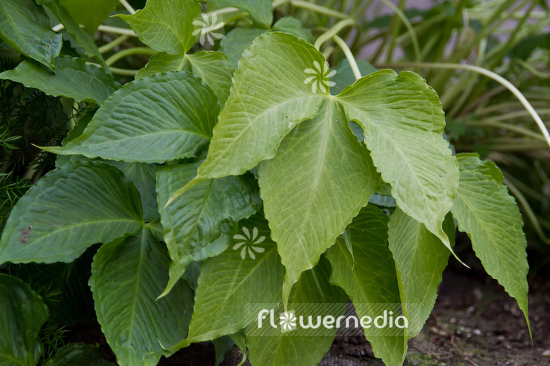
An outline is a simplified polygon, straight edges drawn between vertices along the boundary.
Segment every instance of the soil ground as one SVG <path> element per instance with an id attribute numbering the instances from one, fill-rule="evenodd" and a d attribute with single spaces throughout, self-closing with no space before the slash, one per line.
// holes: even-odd
<path id="1" fill-rule="evenodd" d="M 436 366 L 550 366 L 550 273 L 540 273 L 530 277 L 529 312 L 533 341 L 532 345 L 524 318 L 514 300 L 507 295 L 499 284 L 485 273 L 471 251 L 467 250 L 459 255 L 471 268 L 467 269 L 452 259 L 444 274 L 437 301 L 432 314 L 420 334 L 408 344 L 409 349 L 405 365 Z M 320 366 L 383 366 L 382 362 L 374 357 L 368 342 L 362 337 L 337 337 L 332 347 L 321 363 Z M 214 349 L 212 343 L 203 343 L 193 345 L 180 351 L 168 359 L 162 358 L 159 366 L 207 366 L 214 365 Z M 115 358 L 104 338 L 97 323 L 90 322 L 71 327 L 70 342 L 100 343 L 103 357 L 114 362 Z M 221 366 L 235 366 L 243 358 L 238 348 L 233 348 Z M 547 257 L 550 253 L 542 253 L 538 252 L 530 253 L 530 259 L 534 256 Z"/>

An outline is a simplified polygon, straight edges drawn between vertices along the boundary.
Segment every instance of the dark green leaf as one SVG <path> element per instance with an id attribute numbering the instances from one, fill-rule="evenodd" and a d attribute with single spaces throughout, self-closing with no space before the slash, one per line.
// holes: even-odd
<path id="1" fill-rule="evenodd" d="M 90 162 L 64 164 L 39 180 L 18 202 L 12 211 L 2 235 L 0 243 L 0 263 L 7 261 L 14 263 L 40 262 L 49 263 L 60 261 L 69 263 L 81 255 L 90 245 L 101 242 L 105 243 L 128 234 L 137 232 L 143 223 L 142 210 L 138 192 L 133 184 L 126 182 L 123 174 L 115 168 L 103 163 Z"/>
<path id="2" fill-rule="evenodd" d="M 99 345 L 93 345 L 77 343 L 71 343 L 59 349 L 53 358 L 48 361 L 45 366 L 115 366 L 115 364 L 105 360 L 100 356 Z"/>
<path id="3" fill-rule="evenodd" d="M 107 68 L 103 58 L 97 47 L 94 43 L 92 36 L 85 30 L 79 26 L 64 7 L 60 4 L 60 0 L 37 0 L 38 3 L 46 6 L 57 18 L 64 26 L 67 31 L 77 44 L 82 47 L 87 55 L 96 59 L 103 67 Z"/>
<path id="4" fill-rule="evenodd" d="M 166 250 L 146 228 L 137 237 L 133 236 L 125 239 L 118 239 L 101 247 L 94 258 L 90 283 L 94 298 L 97 317 L 107 341 L 115 353 L 119 366 L 135 365 L 156 366 L 162 354 L 167 356 L 172 353 L 161 347 L 173 344 L 186 335 L 193 306 L 193 294 L 186 282 L 182 280 L 177 283 L 170 294 L 161 299 L 157 299 L 168 279 L 168 266 L 170 261 Z"/>
<path id="5" fill-rule="evenodd" d="M 55 59 L 56 69 L 54 73 L 44 68 L 39 64 L 32 61 L 24 61 L 13 70 L 7 71 L 0 73 L 0 79 L 7 79 L 21 83 L 27 87 L 38 89 L 49 95 L 57 97 L 62 96 L 73 99 L 78 102 L 84 101 L 99 104 L 103 103 L 107 98 L 119 88 L 119 84 L 114 80 L 113 76 L 97 66 L 86 64 L 85 60 L 66 56 Z"/>
<path id="6" fill-rule="evenodd" d="M 54 153 L 67 155 L 78 154 L 91 158 L 96 157 L 113 160 L 121 160 L 129 162 L 160 163 L 175 159 L 194 156 L 197 151 L 209 142 L 213 127 L 216 123 L 219 109 L 214 93 L 198 79 L 186 72 L 168 72 L 154 75 L 125 84 L 106 101 L 96 113 L 82 135 L 61 147 L 49 147 L 44 149 Z"/>
<path id="7" fill-rule="evenodd" d="M 62 36 L 52 31 L 49 25 L 49 20 L 47 15 L 41 7 L 36 4 L 33 0 L 2 0 L 0 3 L 0 37 L 11 47 L 19 52 L 28 56 L 52 69 L 55 69 L 54 60 L 60 53 L 62 44 Z"/>
<path id="8" fill-rule="evenodd" d="M 42 352 L 42 347 L 37 338 L 41 327 L 45 323 L 49 316 L 48 309 L 38 294 L 31 290 L 29 286 L 17 278 L 1 274 L 0 276 L 0 366 L 33 366 L 37 364 Z"/>

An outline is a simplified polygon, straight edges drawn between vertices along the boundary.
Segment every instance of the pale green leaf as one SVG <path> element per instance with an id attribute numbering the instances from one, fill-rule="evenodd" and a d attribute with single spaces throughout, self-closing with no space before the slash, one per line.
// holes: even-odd
<path id="1" fill-rule="evenodd" d="M 284 270 L 277 252 L 276 244 L 270 239 L 267 223 L 259 214 L 239 223 L 240 231 L 233 237 L 229 249 L 221 254 L 204 262 L 201 269 L 195 299 L 195 307 L 189 330 L 189 337 L 172 348 L 178 349 L 193 343 L 215 339 L 225 335 L 234 334 L 245 327 L 245 305 L 249 303 L 277 303 L 281 301 L 281 292 Z"/>
<path id="2" fill-rule="evenodd" d="M 278 250 L 286 270 L 283 291 L 283 301 L 287 300 L 292 287 L 298 280 L 302 272 L 314 267 L 322 253 L 334 243 L 336 239 L 357 214 L 361 208 L 367 205 L 370 196 L 374 191 L 377 174 L 367 149 L 360 143 L 350 130 L 338 103 L 326 99 L 321 106 L 319 114 L 312 119 L 301 123 L 283 139 L 275 158 L 260 163 L 259 179 L 265 214 L 272 232 L 272 238 L 278 245 Z"/>
<path id="3" fill-rule="evenodd" d="M 76 23 L 84 25 L 89 32 L 93 34 L 104 19 L 108 17 L 110 13 L 114 11 L 119 3 L 119 0 L 95 0 L 91 2 L 88 0 L 60 0 L 60 5 L 64 7 L 72 18 Z"/>
<path id="4" fill-rule="evenodd" d="M 55 60 L 56 69 L 54 73 L 44 68 L 39 64 L 32 61 L 24 61 L 13 70 L 5 71 L 0 74 L 0 79 L 5 79 L 15 81 L 21 83 L 27 87 L 38 89 L 49 95 L 56 97 L 61 96 L 73 99 L 78 102 L 84 101 L 99 104 L 103 103 L 107 98 L 119 88 L 119 84 L 114 80 L 113 76 L 97 66 L 87 64 L 83 59 L 66 56 L 61 56 Z"/>
<path id="5" fill-rule="evenodd" d="M 397 208 L 389 220 L 389 247 L 392 252 L 396 265 L 400 291 L 403 304 L 403 315 L 407 317 L 410 326 L 406 331 L 408 338 L 412 338 L 419 332 L 431 313 L 436 300 L 438 287 L 442 279 L 442 274 L 447 264 L 450 253 L 448 249 L 442 245 L 441 240 L 427 230 L 425 226 L 404 213 L 401 209 Z M 448 213 L 443 226 L 452 244 L 454 244 L 454 238 L 455 228 L 452 216 Z"/>
<path id="6" fill-rule="evenodd" d="M 175 191 L 186 184 L 196 175 L 198 164 L 187 164 L 160 167 L 157 174 L 157 181 L 158 203 L 161 210 L 161 220 L 164 230 L 164 237 L 172 262 L 170 266 L 170 280 L 162 295 L 167 294 L 176 282 L 181 278 L 191 261 L 199 261 L 218 255 L 227 249 L 232 236 L 236 230 L 237 221 L 255 214 L 255 206 L 259 205 L 259 200 L 249 185 L 241 177 L 228 177 L 210 180 L 200 183 L 177 198 L 171 205 L 164 207 L 167 201 Z"/>
<path id="7" fill-rule="evenodd" d="M 115 366 L 115 364 L 107 361 L 102 358 L 100 354 L 100 348 L 99 344 L 93 345 L 78 343 L 71 343 L 65 346 L 64 346 L 57 351 L 54 357 L 47 362 L 45 366 L 73 366 L 77 365 L 96 366 Z"/>
<path id="8" fill-rule="evenodd" d="M 79 26 L 64 7 L 60 4 L 60 0 L 37 0 L 38 3 L 46 6 L 57 18 L 64 26 L 69 34 L 80 47 L 84 50 L 87 55 L 96 59 L 103 67 L 107 68 L 105 62 L 92 37 L 87 31 Z"/>
<path id="9" fill-rule="evenodd" d="M 303 331 L 300 327 L 286 333 L 279 333 L 275 335 L 254 335 L 250 330 L 246 329 L 250 360 L 252 365 L 261 365 L 282 366 L 289 365 L 312 366 L 318 365 L 332 345 L 337 329 L 328 330 L 323 329 L 322 335 L 296 335 L 295 332 Z M 311 315 L 315 320 L 319 316 L 323 319 L 328 316 L 332 316 L 336 319 L 344 313 L 347 303 L 347 295 L 339 288 L 330 284 L 329 279 L 331 271 L 329 262 L 323 257 L 315 267 L 303 273 L 299 281 L 293 289 L 288 306 L 288 311 L 295 311 L 296 317 L 301 316 L 306 319 Z M 251 330 L 258 332 L 257 326 Z M 301 304 L 316 304 L 306 306 Z"/>
<path id="10" fill-rule="evenodd" d="M 60 261 L 70 262 L 77 258 L 92 244 L 108 242 L 131 233 L 137 232 L 143 223 L 141 205 L 138 192 L 133 184 L 126 182 L 123 174 L 115 168 L 104 163 L 90 162 L 82 163 L 67 163 L 47 174 L 28 190 L 11 212 L 0 242 L 0 263 L 7 261 L 14 263 L 40 262 L 49 263 Z"/>
<path id="11" fill-rule="evenodd" d="M 433 233 L 451 250 L 450 242 L 441 227 L 446 214 L 450 210 L 458 182 L 458 169 L 456 160 L 442 136 L 445 120 L 437 94 L 416 74 L 405 71 L 398 75 L 390 70 L 381 70 L 363 77 L 350 87 L 345 88 L 337 98 L 341 104 L 347 119 L 357 121 L 363 128 L 367 147 L 371 152 L 373 161 L 384 180 L 392 186 L 392 195 L 401 209 L 410 216 L 422 223 Z"/>
<path id="12" fill-rule="evenodd" d="M 36 4 L 33 0 L 2 0 L 0 3 L 0 37 L 11 47 L 21 53 L 45 65 L 51 69 L 55 69 L 54 59 L 60 54 L 62 43 L 62 36 L 53 32 L 49 26 L 49 20 L 47 15 L 42 8 Z"/>
<path id="13" fill-rule="evenodd" d="M 168 278 L 168 266 L 170 261 L 166 250 L 148 230 L 144 229 L 139 235 L 117 240 L 102 246 L 94 257 L 90 286 L 93 293 L 97 318 L 108 343 L 117 357 L 117 361 L 120 366 L 133 366 L 156 365 L 162 355 L 170 355 L 171 352 L 164 350 L 161 345 L 172 344 L 184 337 L 187 331 L 193 304 L 193 293 L 185 281 L 181 280 L 167 297 L 156 300 L 163 289 Z"/>
<path id="14" fill-rule="evenodd" d="M 197 151 L 208 143 L 212 133 L 212 129 L 216 122 L 219 108 L 215 96 L 211 90 L 199 80 L 186 72 L 170 72 L 155 75 L 126 84 L 111 96 L 96 113 L 82 135 L 61 147 L 49 147 L 43 149 L 59 154 L 79 154 L 90 158 L 97 157 L 113 160 L 122 160 L 130 162 L 159 163 L 174 159 L 194 156 Z"/>
<path id="15" fill-rule="evenodd" d="M 37 365 L 42 351 L 42 347 L 38 339 L 40 329 L 49 317 L 49 312 L 41 297 L 36 293 L 25 283 L 17 278 L 0 273 L 0 366 L 32 366 Z"/>
<path id="16" fill-rule="evenodd" d="M 488 274 L 495 278 L 518 303 L 519 307 L 523 312 L 528 324 L 528 287 L 527 280 L 528 266 L 526 250 L 527 243 L 522 229 L 523 223 L 521 215 L 514 198 L 510 196 L 506 187 L 502 184 L 503 176 L 495 164 L 489 161 L 480 161 L 478 154 L 457 154 L 460 171 L 460 181 L 452 209 L 452 214 L 457 221 L 459 230 L 467 233 L 471 239 L 473 248 Z"/>
<path id="17" fill-rule="evenodd" d="M 273 8 L 271 0 L 215 0 L 211 1 L 219 7 L 235 7 L 241 10 L 248 12 L 255 21 L 261 25 L 265 27 L 270 27 L 273 20 Z"/>
<path id="18" fill-rule="evenodd" d="M 362 209 L 350 226 L 350 234 L 352 243 L 354 260 L 350 254 L 342 237 L 337 239 L 337 243 L 327 251 L 327 256 L 332 266 L 331 282 L 343 288 L 350 297 L 355 306 L 358 317 L 369 316 L 373 318 L 382 315 L 384 310 L 392 309 L 393 305 L 401 303 L 397 276 L 393 258 L 388 246 L 388 224 L 389 218 L 379 209 L 370 205 Z M 407 348 L 407 340 L 403 334 L 391 335 L 381 335 L 371 328 L 364 328 L 365 336 L 371 344 L 375 356 L 381 358 L 387 366 L 402 366 Z M 373 304 L 372 311 L 369 311 L 369 304 Z"/>
<path id="19" fill-rule="evenodd" d="M 150 47 L 160 52 L 165 52 L 169 54 L 178 55 L 187 52 L 195 43 L 198 37 L 198 33 L 194 35 L 196 27 L 192 22 L 200 19 L 201 10 L 201 6 L 196 0 L 148 0 L 144 9 L 138 11 L 132 15 L 117 15 L 127 22 L 137 35 L 141 41 Z"/>
<path id="20" fill-rule="evenodd" d="M 268 33 L 256 39 L 253 46 L 245 52 L 233 79 L 232 91 L 224 109 L 220 113 L 218 123 L 215 127 L 207 158 L 199 169 L 198 177 L 190 182 L 190 186 L 202 180 L 233 175 L 239 175 L 252 168 L 261 161 L 274 157 L 280 141 L 296 124 L 317 114 L 321 103 L 328 92 L 317 89 L 315 93 L 311 85 L 304 82 L 309 76 L 304 70 L 318 65 L 322 68 L 325 64 L 324 56 L 308 43 L 293 36 L 281 33 Z M 311 81 L 323 83 L 314 76 Z"/>

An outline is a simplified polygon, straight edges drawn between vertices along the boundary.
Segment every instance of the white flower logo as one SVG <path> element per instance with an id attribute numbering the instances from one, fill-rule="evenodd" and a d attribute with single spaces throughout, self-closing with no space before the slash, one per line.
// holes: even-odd
<path id="1" fill-rule="evenodd" d="M 250 257 L 253 261 L 256 257 L 254 251 L 258 253 L 263 253 L 265 250 L 265 248 L 254 245 L 261 243 L 265 240 L 265 236 L 258 237 L 258 228 L 254 227 L 251 234 L 247 227 L 242 227 L 242 230 L 245 236 L 238 234 L 234 235 L 233 238 L 239 240 L 244 240 L 239 242 L 233 246 L 233 250 L 238 250 L 242 247 L 240 256 L 241 255 L 242 260 L 246 259 L 247 251 Z"/>
<path id="2" fill-rule="evenodd" d="M 285 312 L 280 315 L 280 324 L 282 328 L 282 332 L 293 331 L 296 327 L 296 321 L 297 319 L 293 311 L 289 312 Z"/>
<path id="3" fill-rule="evenodd" d="M 196 36 L 200 33 L 199 43 L 203 46 L 207 41 L 210 45 L 214 45 L 215 40 L 223 38 L 223 34 L 214 32 L 219 29 L 224 27 L 224 22 L 217 23 L 217 15 L 213 13 L 211 17 L 203 13 L 201 15 L 202 19 L 197 19 L 192 22 L 196 27 L 196 28 L 191 35 Z"/>
<path id="4" fill-rule="evenodd" d="M 336 70 L 329 71 L 328 63 L 325 62 L 322 68 L 318 61 L 313 61 L 314 68 L 307 68 L 303 71 L 307 74 L 314 74 L 313 76 L 309 76 L 304 80 L 304 84 L 308 84 L 313 81 L 312 86 L 312 92 L 316 93 L 318 88 L 322 93 L 326 93 L 327 89 L 326 87 L 331 87 L 336 84 L 332 82 L 328 79 L 336 74 Z"/>

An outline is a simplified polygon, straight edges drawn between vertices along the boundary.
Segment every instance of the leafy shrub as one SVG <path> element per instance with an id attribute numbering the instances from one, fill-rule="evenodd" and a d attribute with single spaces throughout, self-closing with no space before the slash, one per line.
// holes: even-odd
<path id="1" fill-rule="evenodd" d="M 103 17 L 115 8 L 109 1 L 92 12 L 83 5 L 57 0 L 4 0 L 0 6 L 1 39 L 26 57 L 15 69 L 1 73 L 0 78 L 24 84 L 52 96 L 70 98 L 82 116 L 60 146 L 43 146 L 43 150 L 59 154 L 54 168 L 27 191 L 12 210 L 0 242 L 0 262 L 35 263 L 74 262 L 93 244 L 102 243 L 93 260 L 90 281 L 97 319 L 120 365 L 155 365 L 160 358 L 192 343 L 212 340 L 222 345 L 235 342 L 255 365 L 316 365 L 328 350 L 337 332 L 334 327 L 321 336 L 284 334 L 258 337 L 246 308 L 255 304 L 283 304 L 284 311 L 301 311 L 300 304 L 325 304 L 303 310 L 302 316 L 343 316 L 349 296 L 359 316 L 380 316 L 392 308 L 411 321 L 411 326 L 392 334 L 380 334 L 368 327 L 363 328 L 376 356 L 389 365 L 402 365 L 409 340 L 421 330 L 435 303 L 438 286 L 454 244 L 455 223 L 471 237 L 474 250 L 489 274 L 501 283 L 527 317 L 527 261 L 521 215 L 496 165 L 473 154 L 453 154 L 443 135 L 446 122 L 437 93 L 418 75 L 409 71 L 376 70 L 354 60 L 347 46 L 335 33 L 352 22 L 346 18 L 317 38 L 295 18 L 280 18 L 274 25 L 271 1 L 218 1 L 219 9 L 205 14 L 195 0 L 176 1 L 169 8 L 162 0 L 149 0 L 145 8 L 132 15 L 119 15 L 132 28 L 114 28 L 125 36 L 134 32 L 149 49 L 136 48 L 116 53 L 106 60 L 80 23 L 93 32 Z M 3 334 L 0 357 L 36 364 L 41 349 L 35 338 L 48 313 L 38 295 L 19 280 L 3 275 L 0 279 L 3 323 L 18 324 L 13 334 Z M 155 53 L 133 81 L 120 86 L 111 73 L 133 74 L 110 66 L 124 55 Z M 62 55 L 62 36 L 50 29 L 45 6 L 62 24 L 73 41 L 79 45 L 82 57 Z M 234 27 L 221 42 L 223 52 L 201 50 L 222 36 L 216 33 L 217 15 L 229 23 L 248 18 L 253 26 Z M 349 58 L 330 70 L 320 46 L 331 38 Z M 97 349 L 67 345 L 50 363 L 96 353 Z M 298 2 L 312 12 L 342 16 L 336 11 Z M 12 349 L 6 345 L 23 330 L 27 341 Z M 116 39 L 101 48 L 108 51 L 124 40 Z"/>

